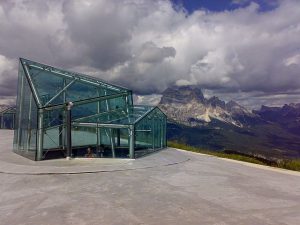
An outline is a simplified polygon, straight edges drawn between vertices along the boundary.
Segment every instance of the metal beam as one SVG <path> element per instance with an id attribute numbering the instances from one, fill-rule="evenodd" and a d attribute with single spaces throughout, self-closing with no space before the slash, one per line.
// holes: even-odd
<path id="1" fill-rule="evenodd" d="M 74 80 L 73 80 L 68 84 L 60 91 L 47 102 L 44 106 L 45 107 L 46 107 L 54 100 L 68 88 L 78 80 L 76 77 Z"/>
<path id="2" fill-rule="evenodd" d="M 136 124 L 137 123 L 147 115 L 155 109 L 158 107 L 154 107 L 152 108 L 147 111 L 138 119 L 134 122 Z"/>
<path id="3" fill-rule="evenodd" d="M 30 87 L 33 93 L 33 95 L 39 108 L 43 107 L 42 106 L 41 102 L 38 95 L 34 85 L 32 81 L 32 79 L 28 69 L 27 65 L 21 61 L 21 63 L 25 73 L 25 77 L 26 76 Z"/>
<path id="4" fill-rule="evenodd" d="M 131 125 L 115 124 L 107 124 L 91 123 L 83 123 L 73 122 L 73 125 L 77 126 L 90 127 L 106 128 L 129 128 L 130 126 Z"/>
<path id="5" fill-rule="evenodd" d="M 126 96 L 127 94 L 127 92 L 123 92 L 125 93 L 121 93 L 107 96 L 103 96 L 97 97 L 81 100 L 75 101 L 73 102 L 74 106 L 76 106 L 91 103 L 93 102 L 106 100 L 123 96 Z M 65 104 L 60 104 L 51 106 L 43 107 L 42 108 L 46 110 L 50 110 L 64 108 L 65 106 Z"/>

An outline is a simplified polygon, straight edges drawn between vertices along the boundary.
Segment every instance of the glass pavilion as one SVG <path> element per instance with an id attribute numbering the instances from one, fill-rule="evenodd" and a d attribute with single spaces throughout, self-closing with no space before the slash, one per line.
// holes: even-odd
<path id="1" fill-rule="evenodd" d="M 11 108 L 7 108 L 0 112 L 0 129 L 14 129 L 15 125 L 15 121 L 16 109 L 13 107 L 9 107 Z"/>
<path id="2" fill-rule="evenodd" d="M 71 112 L 72 157 L 80 157 L 84 155 L 89 146 L 96 157 L 121 157 L 136 158 L 166 147 L 166 115 L 157 107 L 133 105 L 132 91 L 120 86 L 113 85 L 93 77 L 56 68 L 21 58 L 19 64 L 18 89 L 16 115 L 16 123 L 14 137 L 14 152 L 34 160 L 39 160 L 62 157 L 66 157 L 66 139 L 67 135 L 66 128 L 67 103 L 72 101 L 73 105 Z"/>

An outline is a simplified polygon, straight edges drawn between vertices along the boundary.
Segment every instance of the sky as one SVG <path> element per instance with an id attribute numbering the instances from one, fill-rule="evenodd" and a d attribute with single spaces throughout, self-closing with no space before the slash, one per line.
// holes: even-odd
<path id="1" fill-rule="evenodd" d="M 203 88 L 207 97 L 215 95 L 224 100 L 228 101 L 232 99 L 249 109 L 258 108 L 262 105 L 278 106 L 286 103 L 299 102 L 300 90 L 300 0 L 151 0 L 84 0 L 80 1 L 62 0 L 0 0 L 0 104 L 14 104 L 17 90 L 18 58 L 22 57 L 57 67 L 88 74 L 132 89 L 136 94 L 135 99 L 137 103 L 157 104 L 163 91 L 171 85 L 198 85 Z"/>

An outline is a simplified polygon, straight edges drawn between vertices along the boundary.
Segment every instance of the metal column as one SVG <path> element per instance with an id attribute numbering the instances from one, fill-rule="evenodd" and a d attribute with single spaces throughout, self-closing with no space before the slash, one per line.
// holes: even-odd
<path id="1" fill-rule="evenodd" d="M 62 137 L 62 149 L 66 149 L 66 110 L 63 110 L 62 113 L 62 130 L 58 132 L 63 132 L 61 133 Z M 66 103 L 67 101 L 67 97 L 66 88 L 63 92 L 63 102 Z M 63 87 L 65 88 L 67 84 L 66 78 L 64 78 L 63 81 Z"/>
<path id="2" fill-rule="evenodd" d="M 59 125 L 59 147 L 63 149 L 64 149 L 63 138 L 63 131 L 64 121 L 63 121 L 64 119 L 62 114 L 60 112 L 59 116 L 59 120 L 61 123 L 61 125 Z"/>
<path id="3" fill-rule="evenodd" d="M 67 103 L 66 120 L 66 131 L 67 147 L 67 159 L 70 159 L 72 156 L 72 147 L 71 130 L 71 109 L 73 105 L 72 101 Z"/>
<path id="4" fill-rule="evenodd" d="M 113 129 L 110 128 L 109 132 L 110 136 L 111 144 L 112 156 L 113 158 L 117 157 L 115 155 L 115 146 L 114 133 Z M 106 111 L 109 112 L 110 112 L 111 108 L 110 110 L 110 101 L 109 103 L 108 99 L 105 100 L 106 106 Z M 107 93 L 106 89 L 104 89 L 104 90 L 104 94 L 106 97 Z M 110 116 L 108 113 L 108 118 L 110 121 Z"/>
<path id="5" fill-rule="evenodd" d="M 98 126 L 96 127 L 97 131 L 96 129 L 97 139 L 97 153 L 99 150 L 99 146 L 100 146 L 102 142 L 101 137 L 101 131 L 99 127 Z M 101 105 L 100 105 L 101 103 L 99 99 L 97 102 L 97 114 L 100 114 L 101 109 Z M 101 95 L 100 90 L 99 88 L 97 89 L 98 97 L 102 96 Z"/>
<path id="6" fill-rule="evenodd" d="M 29 113 L 28 120 L 27 139 L 27 152 L 30 148 L 31 134 L 31 115 L 32 111 L 31 113 L 32 109 L 32 93 L 30 94 L 29 107 Z"/>
<path id="7" fill-rule="evenodd" d="M 134 153 L 134 145 L 135 141 L 134 134 L 134 126 L 132 125 L 130 125 L 129 129 L 128 127 L 129 135 L 129 156 L 132 160 L 133 159 L 135 154 Z"/>
<path id="8" fill-rule="evenodd" d="M 117 134 L 117 145 L 119 148 L 121 143 L 120 138 L 120 128 L 117 128 L 116 132 Z"/>
<path id="9" fill-rule="evenodd" d="M 115 140 L 114 133 L 115 133 L 113 129 L 111 127 L 110 129 L 110 137 L 111 143 L 112 157 L 115 158 L 116 157 L 115 152 Z"/>
<path id="10" fill-rule="evenodd" d="M 42 160 L 43 156 L 43 145 L 44 131 L 43 126 L 44 114 L 43 116 L 44 111 L 43 109 L 39 109 L 38 116 L 38 132 L 37 149 L 37 155 L 36 160 L 38 161 Z"/>
<path id="11" fill-rule="evenodd" d="M 155 122 L 153 118 L 151 119 L 152 123 L 152 149 L 155 149 Z"/>

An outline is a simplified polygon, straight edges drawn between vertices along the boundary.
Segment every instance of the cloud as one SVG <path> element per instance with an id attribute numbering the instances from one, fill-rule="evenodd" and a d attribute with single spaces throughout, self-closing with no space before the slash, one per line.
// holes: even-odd
<path id="1" fill-rule="evenodd" d="M 231 3 L 231 4 L 238 5 L 244 5 L 249 3 L 250 2 L 252 1 L 250 0 L 232 0 Z"/>
<path id="2" fill-rule="evenodd" d="M 16 94 L 16 89 L 17 84 L 15 81 L 17 78 L 17 74 L 14 73 L 17 71 L 17 62 L 16 64 L 15 60 L 9 59 L 2 55 L 0 55 L 0 96 L 7 97 L 14 97 Z"/>
<path id="3" fill-rule="evenodd" d="M 295 65 L 299 65 L 300 63 L 300 54 L 295 54 L 297 55 L 294 55 L 285 59 L 284 62 L 285 65 L 288 66 Z"/>
<path id="4" fill-rule="evenodd" d="M 260 11 L 261 4 L 250 1 L 232 1 L 236 4 L 240 3 L 245 6 L 232 11 L 216 12 L 197 10 L 190 15 L 182 8 L 173 6 L 170 1 L 122 0 L 87 0 L 83 1 L 55 0 L 36 1 L 32 0 L 0 1 L 0 46 L 1 62 L 7 69 L 0 71 L 0 96 L 13 96 L 15 92 L 6 86 L 16 86 L 17 64 L 18 57 L 25 57 L 52 65 L 82 72 L 131 88 L 139 95 L 158 95 L 171 84 L 197 84 L 216 93 L 235 97 L 234 92 L 255 98 L 252 93 L 263 93 L 267 96 L 275 96 L 279 93 L 288 93 L 286 99 L 299 89 L 300 81 L 299 47 L 300 43 L 300 2 L 295 0 L 276 1 L 277 7 L 267 11 Z"/>
<path id="5" fill-rule="evenodd" d="M 138 56 L 137 56 L 141 62 L 148 63 L 161 63 L 164 59 L 165 58 L 172 57 L 174 58 L 176 54 L 176 50 L 172 47 L 164 47 L 160 48 L 156 46 L 153 42 L 147 42 L 142 45 L 141 50 L 138 54 Z"/>
<path id="6" fill-rule="evenodd" d="M 158 104 L 159 103 L 162 96 L 163 95 L 156 94 L 146 95 L 140 96 L 142 95 L 135 95 L 134 93 L 133 98 L 133 100 L 135 104 L 140 105 L 154 105 L 154 106 Z"/>
<path id="7" fill-rule="evenodd" d="M 231 3 L 231 5 L 238 6 L 244 6 L 248 5 L 253 2 L 260 3 L 260 8 L 265 8 L 269 10 L 276 8 L 282 0 L 271 0 L 273 1 L 267 0 L 232 0 Z"/>
<path id="8" fill-rule="evenodd" d="M 0 93 L 1 99 L 0 104 L 6 104 L 13 105 L 15 101 L 16 97 L 17 89 L 17 81 L 16 83 L 17 77 L 17 72 L 16 74 L 17 68 L 17 62 L 14 60 L 7 58 L 4 56 L 0 54 Z"/>

